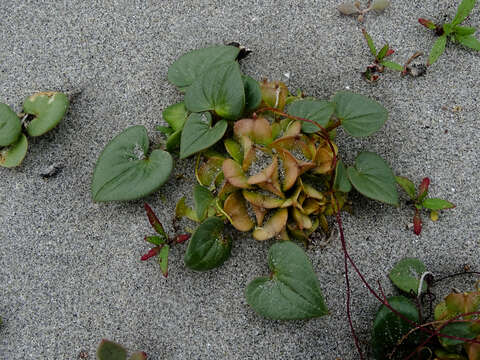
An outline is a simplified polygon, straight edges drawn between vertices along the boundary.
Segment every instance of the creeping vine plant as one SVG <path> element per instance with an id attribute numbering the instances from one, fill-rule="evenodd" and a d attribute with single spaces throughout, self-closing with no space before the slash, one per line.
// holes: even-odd
<path id="1" fill-rule="evenodd" d="M 95 201 L 127 200 L 140 198 L 154 191 L 167 180 L 173 166 L 171 152 L 179 151 L 180 159 L 194 156 L 196 160 L 195 175 L 198 182 L 193 191 L 194 208 L 189 207 L 185 198 L 180 199 L 176 208 L 176 217 L 187 217 L 200 223 L 189 241 L 184 260 L 186 266 L 194 270 L 205 271 L 221 265 L 230 255 L 232 239 L 224 234 L 224 223 L 231 223 L 238 231 L 251 232 L 254 239 L 261 241 L 272 239 L 282 240 L 269 249 L 270 276 L 254 279 L 246 288 L 247 302 L 261 315 L 274 319 L 302 319 L 325 315 L 328 311 L 323 298 L 319 283 L 308 258 L 294 240 L 308 243 L 310 235 L 316 230 L 329 231 L 327 217 L 334 215 L 341 226 L 340 211 L 349 207 L 348 193 L 353 189 L 369 198 L 393 205 L 399 205 L 394 173 L 378 154 L 366 151 L 359 153 L 353 165 L 345 165 L 335 141 L 337 130 L 341 125 L 347 134 L 356 137 L 366 137 L 378 131 L 387 119 L 388 113 L 382 105 L 364 96 L 341 90 L 328 101 L 291 94 L 285 84 L 277 81 L 257 81 L 242 73 L 238 62 L 240 49 L 234 46 L 215 46 L 186 53 L 169 67 L 168 80 L 186 94 L 183 101 L 167 108 L 162 114 L 168 126 L 157 127 L 167 136 L 166 151 L 157 147 L 149 155 L 149 144 L 146 129 L 141 126 L 130 127 L 113 139 L 104 149 L 97 162 L 92 183 L 92 196 Z M 152 224 L 161 237 L 146 238 L 156 246 L 145 257 L 158 254 L 162 269 L 166 273 L 167 237 L 157 219 Z M 151 221 L 153 214 L 146 208 Z"/>
<path id="2" fill-rule="evenodd" d="M 23 104 L 23 112 L 17 115 L 7 104 L 0 103 L 0 166 L 9 168 L 19 166 L 26 155 L 28 146 L 27 135 L 34 137 L 42 135 L 54 128 L 60 122 L 67 112 L 69 101 L 65 94 L 57 92 L 40 92 L 32 95 L 26 99 Z"/>
<path id="3" fill-rule="evenodd" d="M 428 28 L 435 31 L 435 34 L 440 37 L 435 42 L 431 50 L 427 64 L 430 65 L 434 63 L 445 50 L 447 39 L 457 42 L 469 48 L 480 51 L 480 41 L 473 35 L 476 31 L 475 27 L 459 26 L 467 17 L 475 6 L 476 0 L 462 0 L 458 8 L 455 16 L 451 23 L 436 24 L 430 20 L 422 18 L 418 19 L 419 23 Z"/>
<path id="4" fill-rule="evenodd" d="M 377 312 L 373 325 L 372 336 L 372 351 L 375 359 L 431 359 L 446 360 L 450 359 L 469 360 L 478 360 L 480 356 L 480 290 L 477 283 L 477 291 L 463 292 L 453 291 L 431 311 L 435 296 L 430 290 L 434 284 L 451 276 L 435 279 L 434 275 L 426 270 L 425 265 L 419 260 L 415 258 L 405 258 L 396 264 L 389 276 L 396 287 L 407 294 L 383 299 L 384 303 Z M 480 274 L 470 270 L 470 274 Z M 430 309 L 430 314 L 423 311 Z M 414 297 L 413 301 L 406 296 Z"/>

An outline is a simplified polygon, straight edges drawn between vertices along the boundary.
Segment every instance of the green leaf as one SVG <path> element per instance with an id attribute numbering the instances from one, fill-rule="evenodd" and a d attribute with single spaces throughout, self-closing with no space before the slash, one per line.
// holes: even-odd
<path id="1" fill-rule="evenodd" d="M 443 30 L 445 35 L 449 36 L 454 30 L 454 26 L 452 24 L 446 23 L 444 24 L 443 25 Z"/>
<path id="2" fill-rule="evenodd" d="M 381 62 L 386 55 L 389 49 L 389 45 L 387 44 L 382 47 L 382 48 L 378 53 L 376 57 L 376 59 Z"/>
<path id="3" fill-rule="evenodd" d="M 39 136 L 53 129 L 62 119 L 66 114 L 69 104 L 69 100 L 65 94 L 56 92 L 40 92 L 42 93 L 37 93 L 27 98 L 23 104 L 23 111 L 28 114 L 34 115 L 35 117 L 26 128 L 28 134 L 33 137 L 35 136 Z"/>
<path id="4" fill-rule="evenodd" d="M 420 279 L 422 275 L 426 270 L 425 265 L 419 259 L 415 258 L 404 258 L 397 263 L 389 273 L 389 277 L 395 286 L 401 290 L 409 294 L 412 291 L 418 295 L 418 290 Z M 422 291 L 426 291 L 427 287 L 425 281 L 422 285 Z"/>
<path id="5" fill-rule="evenodd" d="M 428 209 L 436 211 L 439 210 L 455 208 L 455 205 L 448 201 L 442 199 L 436 198 L 428 198 L 424 200 L 423 199 L 422 206 Z"/>
<path id="6" fill-rule="evenodd" d="M 214 198 L 211 192 L 205 187 L 200 185 L 196 185 L 194 189 L 194 205 L 197 218 L 201 221 L 205 218 L 207 214 L 207 210 L 213 199 Z"/>
<path id="7" fill-rule="evenodd" d="M 17 141 L 9 146 L 4 148 L 0 149 L 0 166 L 9 168 L 14 167 L 20 165 L 24 158 L 27 152 L 28 147 L 28 143 L 27 138 L 24 134 L 21 134 Z"/>
<path id="8" fill-rule="evenodd" d="M 162 113 L 163 118 L 171 127 L 175 131 L 182 130 L 189 113 L 186 108 L 184 102 L 179 102 L 181 103 L 174 104 L 166 108 Z"/>
<path id="9" fill-rule="evenodd" d="M 462 35 L 460 36 L 470 35 L 474 34 L 476 32 L 476 28 L 472 27 L 456 26 L 455 26 L 453 31 L 454 31 L 456 35 Z"/>
<path id="10" fill-rule="evenodd" d="M 158 236 L 146 236 L 144 240 L 154 245 L 158 246 L 162 245 L 166 243 L 166 238 Z"/>
<path id="11" fill-rule="evenodd" d="M 372 39 L 368 33 L 367 33 L 365 29 L 362 29 L 363 34 L 367 42 L 367 44 L 369 48 L 372 55 L 376 58 L 377 56 L 377 51 Z"/>
<path id="12" fill-rule="evenodd" d="M 457 12 L 451 24 L 454 25 L 452 26 L 458 25 L 464 21 L 465 19 L 470 13 L 475 5 L 476 0 L 463 0 L 460 4 L 457 10 Z"/>
<path id="13" fill-rule="evenodd" d="M 333 188 L 338 191 L 345 192 L 345 193 L 350 191 L 351 189 L 351 184 L 348 178 L 347 170 L 342 160 L 338 159 L 336 166 L 334 184 L 333 183 Z"/>
<path id="14" fill-rule="evenodd" d="M 154 212 L 151 208 L 146 202 L 144 206 L 149 222 L 153 229 L 165 240 L 169 239 L 168 238 L 165 232 L 162 224 Z"/>
<path id="15" fill-rule="evenodd" d="M 168 277 L 168 256 L 170 248 L 169 245 L 164 245 L 160 250 L 160 251 L 157 258 L 161 270 L 164 277 Z"/>
<path id="16" fill-rule="evenodd" d="M 291 115 L 307 119 L 314 121 L 320 125 L 324 128 L 326 127 L 334 111 L 334 107 L 333 103 L 327 101 L 323 101 L 313 100 L 305 99 L 307 100 L 300 100 L 296 101 L 289 105 L 287 113 Z M 302 131 L 305 133 L 314 133 L 320 131 L 319 127 L 307 122 L 302 122 Z"/>
<path id="17" fill-rule="evenodd" d="M 220 140 L 223 136 L 227 128 L 228 124 L 226 120 L 221 120 L 217 122 L 213 128 L 211 126 L 212 118 L 210 113 L 206 112 L 207 113 L 192 113 L 187 119 L 183 132 L 182 130 L 180 145 L 180 158 L 185 158 L 193 154 L 210 147 Z"/>
<path id="18" fill-rule="evenodd" d="M 374 359 L 381 360 L 387 359 L 387 355 L 391 353 L 399 341 L 413 326 L 399 317 L 384 305 L 382 305 L 376 315 L 373 325 L 371 345 L 373 351 Z M 417 307 L 409 300 L 402 296 L 397 296 L 386 299 L 391 307 L 409 319 L 415 322 L 419 321 Z M 398 358 L 406 357 L 420 342 L 418 331 L 411 334 L 407 339 L 403 341 L 401 346 L 397 347 L 395 353 Z"/>
<path id="19" fill-rule="evenodd" d="M 402 176 L 396 176 L 395 179 L 397 183 L 398 184 L 403 188 L 406 193 L 407 193 L 411 200 L 415 201 L 416 197 L 416 189 L 414 183 L 407 178 Z"/>
<path id="20" fill-rule="evenodd" d="M 98 158 L 93 177 L 91 190 L 94 201 L 123 201 L 137 199 L 148 195 L 156 190 L 167 181 L 173 166 L 173 162 L 170 154 L 162 150 L 154 150 L 149 157 L 145 156 L 149 147 L 149 142 L 146 129 L 142 126 L 132 126 L 121 133 L 109 142 Z"/>
<path id="21" fill-rule="evenodd" d="M 11 145 L 17 141 L 20 135 L 21 131 L 21 121 L 13 110 L 6 104 L 0 103 L 0 147 Z"/>
<path id="22" fill-rule="evenodd" d="M 441 333 L 446 335 L 460 337 L 468 339 L 474 339 L 480 332 L 473 330 L 472 323 L 464 322 L 458 322 L 456 323 L 451 323 L 445 326 L 441 331 Z M 446 348 L 460 344 L 464 344 L 464 341 L 460 340 L 443 337 L 439 336 L 440 343 Z"/>
<path id="23" fill-rule="evenodd" d="M 428 66 L 433 64 L 439 57 L 439 56 L 443 54 L 444 51 L 446 46 L 447 36 L 444 34 L 437 39 L 434 44 L 429 55 L 429 60 L 428 58 L 427 64 Z"/>
<path id="24" fill-rule="evenodd" d="M 244 156 L 242 147 L 239 143 L 232 139 L 225 139 L 224 142 L 225 147 L 228 153 L 237 163 L 241 164 L 243 160 L 243 156 Z"/>
<path id="25" fill-rule="evenodd" d="M 257 109 L 260 104 L 262 99 L 262 95 L 259 83 L 254 79 L 249 76 L 243 75 L 242 76 L 245 92 L 245 113 L 249 113 Z"/>
<path id="26" fill-rule="evenodd" d="M 178 218 L 186 217 L 193 221 L 197 222 L 201 221 L 197 218 L 196 214 L 191 207 L 187 206 L 185 201 L 185 197 L 183 197 L 176 203 L 175 216 Z"/>
<path id="27" fill-rule="evenodd" d="M 245 105 L 245 91 L 239 66 L 237 62 L 229 62 L 215 67 L 206 72 L 191 85 L 186 92 L 185 97 L 185 104 L 188 110 L 195 112 L 200 112 L 212 110 L 220 117 L 232 120 L 238 119 L 242 116 Z"/>
<path id="28" fill-rule="evenodd" d="M 381 64 L 386 67 L 393 70 L 398 71 L 403 71 L 404 69 L 404 67 L 400 64 L 394 62 L 388 61 L 381 61 Z"/>
<path id="29" fill-rule="evenodd" d="M 480 41 L 477 39 L 472 35 L 466 35 L 464 36 L 458 36 L 456 37 L 459 42 L 463 45 L 470 48 L 475 50 L 480 51 Z"/>
<path id="30" fill-rule="evenodd" d="M 239 53 L 239 48 L 231 46 L 214 46 L 206 48 L 195 50 L 183 55 L 168 68 L 168 80 L 182 90 L 184 90 L 194 82 L 198 77 L 211 68 L 215 68 L 219 65 L 228 62 L 234 61 Z"/>
<path id="31" fill-rule="evenodd" d="M 219 217 L 210 217 L 197 228 L 189 242 L 187 250 L 184 259 L 186 266 L 194 270 L 203 271 L 212 269 L 219 266 L 224 263 L 226 259 L 230 256 L 231 247 L 232 243 L 230 238 L 223 236 L 224 223 Z"/>
<path id="32" fill-rule="evenodd" d="M 166 144 L 166 147 L 167 151 L 171 152 L 180 147 L 182 130 L 179 130 L 175 132 L 168 136 Z"/>
<path id="33" fill-rule="evenodd" d="M 349 134 L 356 137 L 368 136 L 374 133 L 381 128 L 388 118 L 388 113 L 386 109 L 377 102 L 361 95 L 346 91 L 341 91 L 336 94 L 333 100 L 335 107 L 335 112 L 337 116 L 341 121 L 342 125 Z"/>
<path id="34" fill-rule="evenodd" d="M 159 131 L 164 134 L 168 136 L 174 133 L 174 130 L 170 127 L 161 126 L 157 126 L 156 129 L 158 131 Z"/>
<path id="35" fill-rule="evenodd" d="M 381 201 L 393 205 L 398 205 L 398 195 L 395 183 L 395 178 L 392 171 L 384 160 L 376 154 L 371 152 L 361 152 L 356 159 L 354 167 L 349 167 L 347 170 L 348 176 L 355 189 L 365 196 L 375 200 Z"/>
<path id="36" fill-rule="evenodd" d="M 325 304 L 318 279 L 308 258 L 302 249 L 297 245 L 289 241 L 273 244 L 269 251 L 268 261 L 272 276 L 257 278 L 250 282 L 246 289 L 246 298 L 249 305 L 262 316 L 272 319 L 283 320 L 306 319 L 326 315 L 328 310 Z"/>
<path id="37" fill-rule="evenodd" d="M 127 356 L 126 350 L 120 345 L 111 341 L 103 339 L 99 345 L 97 349 L 97 360 L 126 360 Z"/>

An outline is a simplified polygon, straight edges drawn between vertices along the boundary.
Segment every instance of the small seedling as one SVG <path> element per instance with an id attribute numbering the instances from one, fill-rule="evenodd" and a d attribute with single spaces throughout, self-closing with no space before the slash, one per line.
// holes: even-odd
<path id="1" fill-rule="evenodd" d="M 380 12 L 385 10 L 390 4 L 390 0 L 369 0 L 368 4 L 366 8 L 362 9 L 359 1 L 343 3 L 337 7 L 338 11 L 344 15 L 357 16 L 358 22 L 363 22 L 365 14 L 373 10 Z"/>
<path id="2" fill-rule="evenodd" d="M 422 18 L 418 19 L 419 23 L 429 29 L 435 31 L 435 34 L 440 37 L 435 42 L 432 48 L 427 62 L 427 66 L 432 65 L 445 50 L 447 39 L 449 39 L 454 42 L 458 42 L 463 45 L 474 50 L 480 51 L 480 41 L 473 35 L 476 31 L 475 27 L 459 26 L 467 17 L 475 6 L 476 0 L 463 0 L 458 7 L 457 12 L 451 23 L 436 24 L 430 20 Z"/>
<path id="3" fill-rule="evenodd" d="M 27 135 L 34 137 L 42 135 L 54 128 L 60 122 L 67 112 L 69 101 L 65 94 L 56 92 L 41 92 L 28 97 L 23 104 L 23 112 L 17 115 L 7 104 L 0 103 L 0 166 L 9 168 L 19 166 L 26 155 L 28 146 Z"/>
<path id="4" fill-rule="evenodd" d="M 455 205 L 448 201 L 437 198 L 427 198 L 428 191 L 430 180 L 428 177 L 424 178 L 418 188 L 418 193 L 415 189 L 415 185 L 408 178 L 400 176 L 396 176 L 397 183 L 403 188 L 410 198 L 413 203 L 415 210 L 413 221 L 413 230 L 416 235 L 420 235 L 422 228 L 422 223 L 420 211 L 426 209 L 430 210 L 430 217 L 432 221 L 438 221 L 438 211 L 448 209 L 455 208 Z"/>
<path id="5" fill-rule="evenodd" d="M 417 52 L 411 57 L 407 61 L 403 67 L 401 64 L 394 62 L 385 60 L 385 58 L 395 53 L 394 50 L 390 48 L 388 44 L 385 44 L 378 52 L 371 37 L 364 28 L 362 32 L 365 38 L 371 53 L 374 57 L 374 62 L 367 67 L 366 71 L 362 73 L 363 77 L 370 82 L 376 82 L 379 78 L 380 74 L 384 72 L 384 68 L 388 68 L 396 71 L 400 71 L 403 76 L 408 74 L 414 77 L 423 75 L 426 71 L 426 65 L 410 65 L 411 61 L 423 53 Z"/>
<path id="6" fill-rule="evenodd" d="M 156 215 L 148 204 L 146 202 L 144 205 L 148 219 L 153 229 L 157 232 L 158 236 L 146 236 L 144 240 L 156 246 L 154 247 L 141 257 L 142 262 L 152 257 L 158 256 L 158 260 L 162 273 L 166 278 L 168 275 L 168 255 L 171 246 L 176 243 L 182 243 L 186 241 L 190 238 L 189 234 L 178 235 L 170 239 L 165 232 L 163 226 Z"/>
<path id="7" fill-rule="evenodd" d="M 127 354 L 127 350 L 121 345 L 111 341 L 103 339 L 98 346 L 96 356 L 97 360 L 127 360 Z M 142 351 L 138 351 L 133 353 L 128 359 L 129 360 L 147 360 L 147 354 Z"/>
<path id="8" fill-rule="evenodd" d="M 431 290 L 436 283 L 453 276 L 480 273 L 472 271 L 459 273 L 439 278 L 427 270 L 423 262 L 415 258 L 405 258 L 398 262 L 389 274 L 390 278 L 395 286 L 405 294 L 387 298 L 383 295 L 383 304 L 378 311 L 373 324 L 371 345 L 374 358 L 379 360 L 388 359 L 431 359 L 446 360 L 450 359 L 467 360 L 475 360 L 480 359 L 480 290 L 477 283 L 477 291 L 465 292 L 459 292 L 453 291 L 433 308 L 433 303 L 436 297 Z"/>

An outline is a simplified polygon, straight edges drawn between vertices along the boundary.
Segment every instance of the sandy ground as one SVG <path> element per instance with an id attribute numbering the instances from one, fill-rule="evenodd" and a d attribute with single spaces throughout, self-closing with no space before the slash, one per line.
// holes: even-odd
<path id="1" fill-rule="evenodd" d="M 458 272 L 464 264 L 479 268 L 479 175 L 480 54 L 449 44 L 445 53 L 423 78 L 410 78 L 388 71 L 376 85 L 364 82 L 359 73 L 372 61 L 357 21 L 336 12 L 337 0 L 313 1 L 22 1 L 4 0 L 0 2 L 0 49 L 0 100 L 19 110 L 24 98 L 36 91 L 54 90 L 76 93 L 67 117 L 53 132 L 31 141 L 26 161 L 14 170 L 0 168 L 0 314 L 5 322 L 0 329 L 0 359 L 78 359 L 82 350 L 94 360 L 96 347 L 102 337 L 148 352 L 150 359 L 358 359 L 345 316 L 345 289 L 342 253 L 337 239 L 324 248 L 314 247 L 308 251 L 322 286 L 331 315 L 308 321 L 280 322 L 261 319 L 246 303 L 243 294 L 246 284 L 256 276 L 267 273 L 266 254 L 271 243 L 259 243 L 249 237 L 237 236 L 231 257 L 220 269 L 198 274 L 183 267 L 184 246 L 177 246 L 171 254 L 169 279 L 164 279 L 155 261 L 140 263 L 140 257 L 148 248 L 142 236 L 152 233 L 140 202 L 93 204 L 89 191 L 94 164 L 103 147 L 116 134 L 134 123 L 146 126 L 155 142 L 161 139 L 154 131 L 164 108 L 182 97 L 166 80 L 168 65 L 185 52 L 205 45 L 239 41 L 255 51 L 242 64 L 242 69 L 252 77 L 286 80 L 284 73 L 290 73 L 289 89 L 302 88 L 307 94 L 326 100 L 338 90 L 350 89 L 380 101 L 391 113 L 387 124 L 374 137 L 358 140 L 340 132 L 338 141 L 343 157 L 351 163 L 359 150 L 376 151 L 388 161 L 396 173 L 419 181 L 425 176 L 432 178 L 431 194 L 451 200 L 458 208 L 442 214 L 437 224 L 427 220 L 420 238 L 406 229 L 413 212 L 405 203 L 397 209 L 354 195 L 355 214 L 344 216 L 346 235 L 353 258 L 372 285 L 379 279 L 388 294 L 394 293 L 385 274 L 404 256 L 419 256 L 435 274 Z M 383 15 L 369 14 L 364 24 L 378 46 L 387 42 L 397 51 L 392 60 L 403 63 L 414 51 L 429 51 L 435 37 L 417 23 L 417 17 L 452 18 L 458 1 L 395 1 Z M 192 196 L 192 160 L 178 161 L 168 184 L 146 199 L 171 229 L 174 204 L 182 195 Z M 371 321 L 378 304 L 353 275 L 353 320 L 362 344 L 369 342 Z M 38 174 L 54 163 L 62 167 L 58 176 L 45 180 Z M 480 29 L 480 4 L 466 22 Z M 454 286 L 471 290 L 475 279 L 465 278 Z"/>

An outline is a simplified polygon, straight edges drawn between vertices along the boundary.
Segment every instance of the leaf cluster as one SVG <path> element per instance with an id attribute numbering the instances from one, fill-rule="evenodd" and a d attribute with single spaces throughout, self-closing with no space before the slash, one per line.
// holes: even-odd
<path id="1" fill-rule="evenodd" d="M 27 135 L 33 137 L 40 136 L 53 129 L 62 119 L 66 114 L 69 104 L 69 100 L 65 94 L 57 92 L 40 92 L 32 95 L 26 99 L 23 104 L 23 112 L 17 115 L 7 104 L 0 103 L 0 166 L 9 168 L 19 166 L 27 153 L 28 145 Z"/>
<path id="2" fill-rule="evenodd" d="M 464 21 L 474 8 L 476 0 L 463 0 L 458 7 L 455 17 L 450 23 L 436 24 L 429 20 L 422 18 L 418 19 L 419 23 L 429 29 L 434 31 L 438 38 L 435 42 L 430 52 L 427 65 L 431 65 L 438 60 L 445 50 L 447 41 L 457 42 L 464 46 L 480 52 L 480 41 L 473 35 L 476 31 L 475 27 L 461 26 L 459 25 Z"/>
<path id="3" fill-rule="evenodd" d="M 429 288 L 435 281 L 432 274 L 426 270 L 425 265 L 417 258 L 404 258 L 395 265 L 389 275 L 394 285 L 406 295 L 394 296 L 386 299 L 388 306 L 382 305 L 377 312 L 373 324 L 371 345 L 373 354 L 375 359 L 402 359 L 406 358 L 429 359 L 433 358 L 441 360 L 453 359 L 476 360 L 480 358 L 480 290 L 462 293 L 452 292 L 436 305 L 433 314 L 432 322 L 428 316 L 424 316 L 422 303 L 425 295 L 434 298 Z M 415 296 L 414 302 L 407 295 Z"/>

